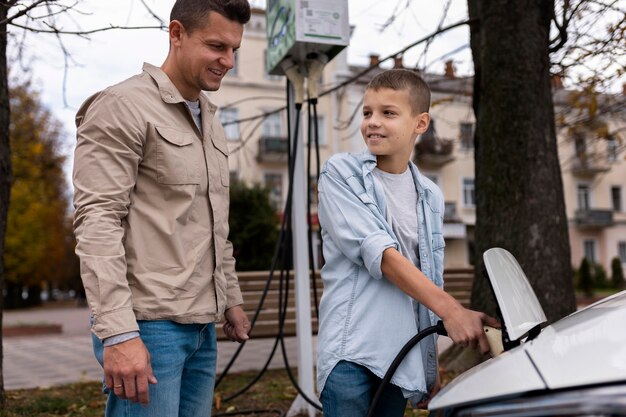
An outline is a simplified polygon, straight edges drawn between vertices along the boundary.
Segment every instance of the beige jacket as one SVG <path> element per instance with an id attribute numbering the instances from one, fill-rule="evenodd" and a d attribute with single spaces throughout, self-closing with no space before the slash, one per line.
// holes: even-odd
<path id="1" fill-rule="evenodd" d="M 242 303 L 228 231 L 229 187 L 228 151 L 223 129 L 215 114 L 216 108 L 203 92 L 200 96 L 203 136 L 197 128 L 183 98 L 163 71 L 149 64 L 144 64 L 142 73 L 93 95 L 82 105 L 76 116 L 77 136 L 73 173 L 75 214 L 74 227 L 77 240 L 76 253 L 80 256 L 81 274 L 94 322 L 91 330 L 101 339 L 138 329 L 136 320 L 168 319 L 181 323 L 207 323 L 221 320 L 225 309 Z"/>

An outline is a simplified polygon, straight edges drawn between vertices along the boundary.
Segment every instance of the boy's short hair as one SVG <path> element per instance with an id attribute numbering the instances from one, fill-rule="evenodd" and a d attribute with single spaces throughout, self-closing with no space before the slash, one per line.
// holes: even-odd
<path id="1" fill-rule="evenodd" d="M 204 27 L 206 23 L 206 18 L 210 12 L 215 12 L 225 17 L 230 20 L 238 22 L 243 25 L 249 21 L 251 14 L 250 6 L 248 0 L 176 0 L 170 14 L 170 21 L 176 20 L 180 22 L 188 33 L 192 33 L 196 29 Z"/>
<path id="2" fill-rule="evenodd" d="M 377 90 L 383 88 L 388 88 L 394 90 L 406 90 L 409 95 L 409 100 L 413 115 L 429 111 L 431 96 L 430 88 L 417 72 L 405 69 L 389 69 L 375 76 L 368 84 L 366 89 Z"/>

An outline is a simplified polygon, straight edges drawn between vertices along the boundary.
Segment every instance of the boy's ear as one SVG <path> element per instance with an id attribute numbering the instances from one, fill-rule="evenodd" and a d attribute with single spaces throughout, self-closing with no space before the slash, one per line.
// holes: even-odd
<path id="1" fill-rule="evenodd" d="M 430 121 L 430 114 L 426 112 L 423 112 L 417 116 L 415 129 L 415 133 L 419 135 L 427 131 Z"/>

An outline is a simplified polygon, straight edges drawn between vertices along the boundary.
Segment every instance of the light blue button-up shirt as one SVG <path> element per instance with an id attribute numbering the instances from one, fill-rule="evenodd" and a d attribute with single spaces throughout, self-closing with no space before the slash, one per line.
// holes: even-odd
<path id="1" fill-rule="evenodd" d="M 322 392 L 327 377 L 339 361 L 346 360 L 363 365 L 382 379 L 391 363 L 404 344 L 420 330 L 435 324 L 438 319 L 432 312 L 416 302 L 384 277 L 381 270 L 382 255 L 384 250 L 391 247 L 399 249 L 397 238 L 386 220 L 387 212 L 383 187 L 372 172 L 376 165 L 376 158 L 369 151 L 358 154 L 336 154 L 324 164 L 318 184 L 319 196 L 318 216 L 322 229 L 324 264 L 321 273 L 325 289 L 320 304 L 320 325 L 318 335 L 318 392 Z M 420 270 L 439 287 L 443 286 L 443 262 L 444 242 L 442 234 L 444 207 L 444 200 L 440 190 L 434 183 L 422 175 L 413 163 L 409 163 L 418 195 L 418 229 Z M 409 353 L 395 373 L 391 382 L 401 388 L 405 396 L 415 403 L 428 393 L 435 381 L 437 371 L 435 351 L 436 335 L 426 338 Z"/>

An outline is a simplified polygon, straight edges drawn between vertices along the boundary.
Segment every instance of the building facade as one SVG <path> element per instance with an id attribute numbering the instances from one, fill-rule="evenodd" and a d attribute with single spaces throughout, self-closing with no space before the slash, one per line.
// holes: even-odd
<path id="1" fill-rule="evenodd" d="M 609 272 L 611 260 L 617 256 L 626 270 L 626 111 L 624 95 L 597 97 L 599 108 L 608 110 L 595 115 L 592 122 L 586 119 L 579 92 L 565 90 L 556 82 L 554 88 L 555 110 L 557 117 L 557 136 L 569 230 L 573 268 L 578 268 L 583 257 L 600 264 Z M 247 26 L 235 69 L 223 80 L 223 87 L 215 97 L 229 140 L 231 178 L 249 183 L 261 183 L 271 188 L 271 199 L 277 210 L 282 211 L 287 193 L 287 142 L 286 81 L 284 76 L 267 76 L 265 69 L 266 32 L 264 11 L 255 9 Z M 473 265 L 475 214 L 473 133 L 475 122 L 472 106 L 472 79 L 456 77 L 452 62 L 446 62 L 443 74 L 424 74 L 432 90 L 431 128 L 417 140 L 413 158 L 421 171 L 440 186 L 445 196 L 444 236 L 446 240 L 446 267 L 465 267 Z M 322 92 L 341 84 L 346 85 L 320 97 L 317 110 L 321 162 L 336 152 L 357 152 L 365 148 L 360 132 L 362 96 L 367 82 L 380 70 L 377 56 L 371 55 L 370 67 L 348 66 L 345 49 L 326 66 L 319 87 Z M 303 140 L 308 141 L 308 113 L 305 104 L 302 115 Z M 315 214 L 315 180 L 311 178 L 311 192 Z M 390 66 L 402 67 L 402 59 L 396 59 Z M 310 219 L 316 227 L 316 214 Z M 314 245 L 320 249 L 316 236 Z"/>

